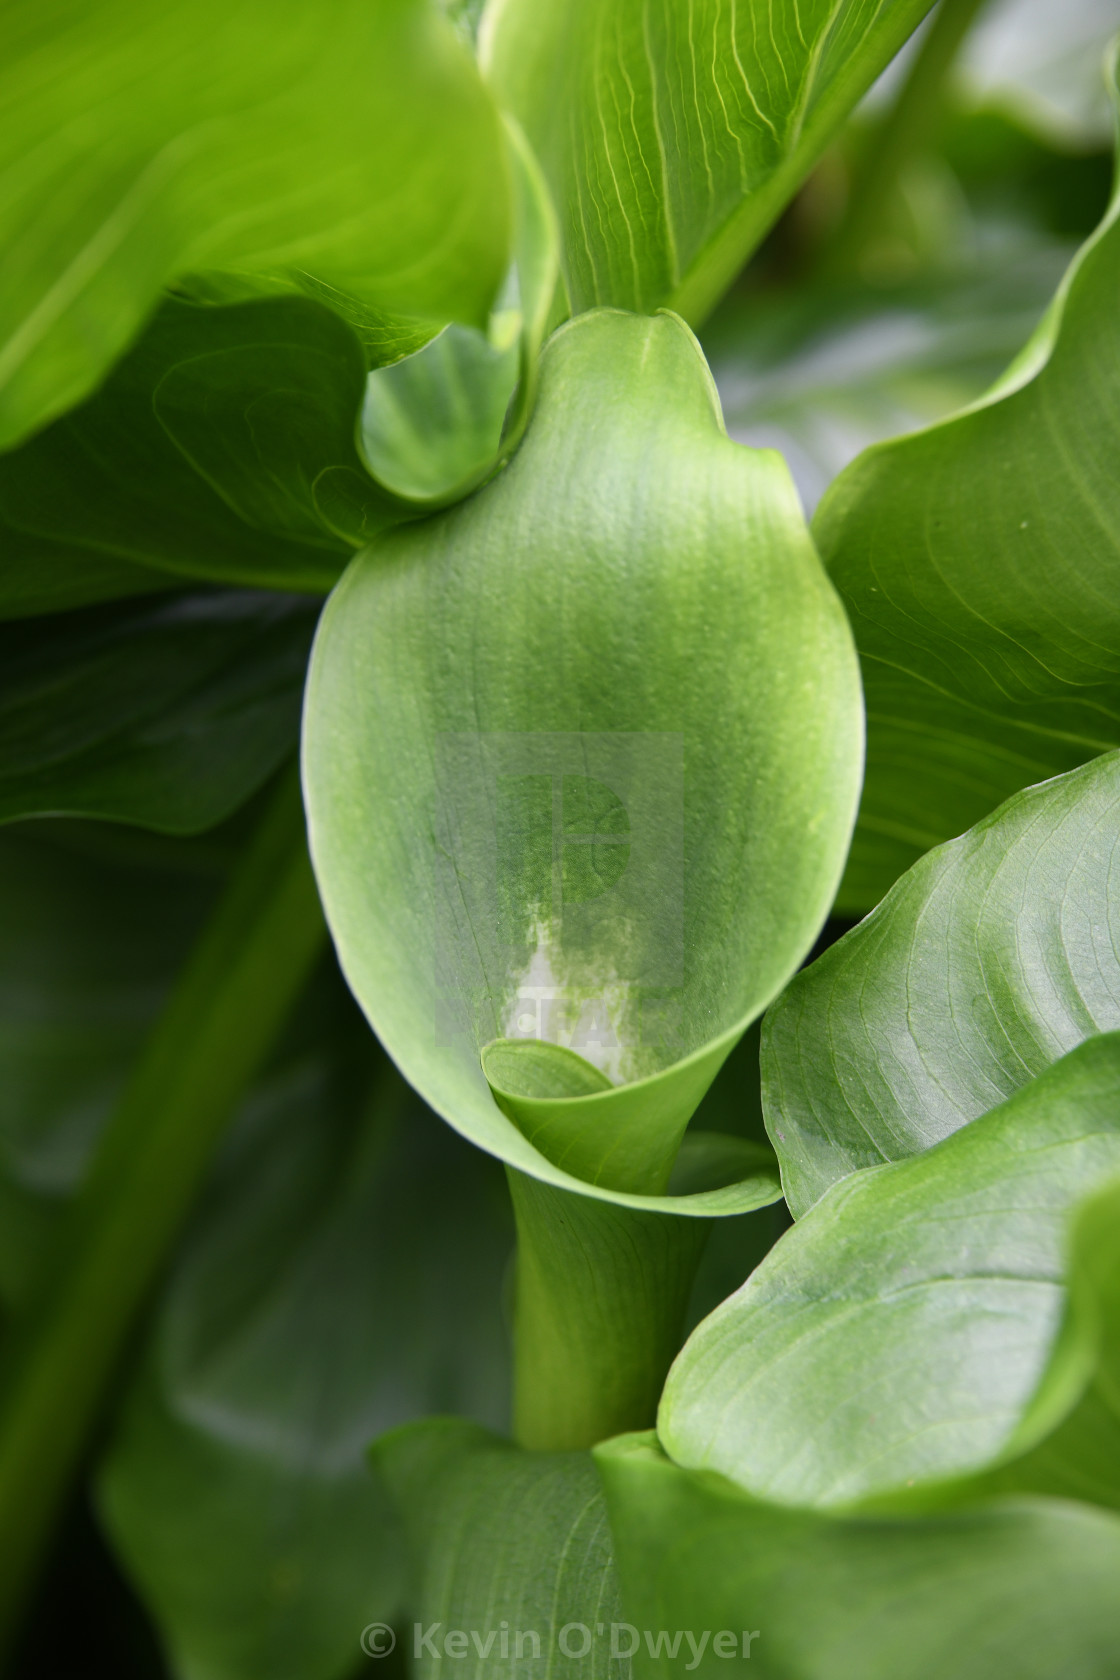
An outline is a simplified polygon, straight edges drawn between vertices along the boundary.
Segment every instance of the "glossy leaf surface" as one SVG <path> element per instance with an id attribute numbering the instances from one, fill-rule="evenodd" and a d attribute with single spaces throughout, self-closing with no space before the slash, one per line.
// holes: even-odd
<path id="1" fill-rule="evenodd" d="M 1120 1183 L 1116 1181 L 1080 1207 L 1071 1237 L 1066 1320 L 1032 1408 L 1023 1451 L 963 1484 L 933 1491 L 933 1498 L 951 1500 L 1026 1490 L 1120 1509 Z M 1062 1407 L 1075 1392 L 1079 1397 L 1063 1415 Z"/>
<path id="2" fill-rule="evenodd" d="M 1018 788 L 1077 764 L 1120 742 L 1120 507 L 1114 463 L 1120 427 L 1116 380 L 1120 345 L 1114 301 L 1120 267 L 1120 230 L 1115 203 L 1101 228 L 1076 259 L 1037 335 L 988 398 L 950 421 L 867 451 L 833 485 L 815 517 L 814 535 L 848 610 L 862 657 L 868 709 L 868 773 L 858 832 L 842 900 L 850 908 L 868 908 L 920 852 L 971 825 Z"/>
<path id="3" fill-rule="evenodd" d="M 573 313 L 603 304 L 648 312 L 667 304 L 693 322 L 705 316 L 799 185 L 831 134 L 929 9 L 928 0 L 897 0 L 887 7 L 870 0 L 817 0 L 778 9 L 759 0 L 704 0 L 683 8 L 669 0 L 574 0 L 491 0 L 480 31 L 480 56 L 497 95 L 523 125 L 549 180 L 560 215 L 565 276 Z"/>
<path id="4" fill-rule="evenodd" d="M 295 747 L 304 674 L 317 606 L 298 597 L 226 591 L 200 591 L 100 606 L 4 627 L 0 634 L 0 820 L 38 814 L 94 815 L 143 824 L 170 833 L 195 833 L 220 821 L 257 789 Z"/>
<path id="5" fill-rule="evenodd" d="M 329 604 L 316 645 L 305 713 L 304 766 L 315 866 L 347 977 L 387 1049 L 436 1111 L 514 1167 L 570 1188 L 583 1181 L 619 1197 L 663 1190 L 685 1125 L 730 1047 L 798 963 L 824 918 L 842 861 L 860 772 L 860 701 L 846 627 L 813 555 L 783 464 L 726 440 L 703 359 L 680 321 L 601 311 L 557 333 L 544 359 L 539 405 L 522 448 L 498 480 L 447 514 L 387 536 L 355 562 Z M 546 1039 L 599 1064 L 622 1088 L 539 1100 L 523 1118 L 519 1091 L 504 1093 L 533 1142 L 495 1105 L 478 1057 L 495 1038 Z"/>
<path id="6" fill-rule="evenodd" d="M 868 1497 L 985 1468 L 1044 1427 L 1026 1418 L 1052 1352 L 1063 1308 L 1068 1225 L 1077 1201 L 1120 1172 L 1120 1035 L 1109 1033 L 1080 1046 L 999 1107 L 914 1159 L 854 1175 L 834 1189 L 778 1243 L 745 1285 L 694 1332 L 671 1371 L 659 1410 L 658 1432 L 671 1457 L 690 1468 L 718 1470 L 761 1498 L 798 1505 L 848 1505 Z M 1067 1411 L 1087 1373 L 1063 1360 L 1059 1379 Z"/>
<path id="7" fill-rule="evenodd" d="M 238 0 L 150 9 L 131 0 L 34 2 L 7 8 L 3 61 L 4 166 L 10 183 L 2 225 L 6 262 L 0 305 L 0 446 L 10 446 L 87 395 L 137 331 L 167 282 L 190 271 L 217 269 L 265 276 L 303 270 L 363 302 L 416 315 L 482 320 L 508 257 L 508 189 L 499 123 L 466 51 L 435 10 L 417 0 L 332 0 L 327 6 Z"/>
<path id="8" fill-rule="evenodd" d="M 983 1114 L 1092 1033 L 1120 1028 L 1120 941 L 1114 885 L 1120 800 L 1120 754 L 1110 754 L 1056 780 L 1019 794 L 969 833 L 926 856 L 901 879 L 874 913 L 796 978 L 764 1022 L 762 1064 L 767 1124 L 782 1163 L 784 1188 L 795 1215 L 801 1214 L 837 1179 L 858 1168 L 916 1153 Z"/>
<path id="9" fill-rule="evenodd" d="M 698 1664 L 683 1636 L 674 1659 L 664 1647 L 654 1656 L 643 1639 L 633 1658 L 635 1680 L 669 1680 L 688 1671 L 707 1680 L 735 1671 L 746 1632 L 753 1680 L 941 1680 L 991 1680 L 995 1674 L 1033 1680 L 1076 1674 L 1083 1680 L 1111 1680 L 1120 1636 L 1120 1610 L 1114 1584 L 1120 1564 L 1120 1520 L 1115 1515 L 1060 1501 L 1020 1499 L 937 1517 L 850 1519 L 759 1503 L 718 1475 L 686 1471 L 666 1460 L 653 1437 L 629 1436 L 595 1450 L 605 1484 L 625 1616 L 636 1628 L 711 1634 Z M 722 1631 L 732 1636 L 718 1649 L 715 1639 Z"/>

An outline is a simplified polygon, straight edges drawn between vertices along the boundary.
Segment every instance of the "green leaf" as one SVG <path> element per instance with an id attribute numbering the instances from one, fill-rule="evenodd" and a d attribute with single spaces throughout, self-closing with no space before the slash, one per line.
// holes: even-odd
<path id="1" fill-rule="evenodd" d="M 222 820 L 262 784 L 296 745 L 303 680 L 317 606 L 297 597 L 226 591 L 200 591 L 94 607 L 0 628 L 0 821 L 36 814 L 94 815 L 142 824 L 169 833 L 195 833 Z"/>
<path id="2" fill-rule="evenodd" d="M 868 710 L 868 773 L 858 835 L 841 903 L 867 908 L 922 851 L 970 825 L 1020 786 L 1074 766 L 1120 741 L 1120 496 L 1113 464 L 1118 439 L 1114 367 L 1120 344 L 1114 301 L 1120 264 L 1118 199 L 1099 230 L 1077 257 L 1036 337 L 986 399 L 938 427 L 868 450 L 837 480 L 817 513 L 814 530 L 835 583 L 846 601 L 863 662 Z"/>
<path id="3" fill-rule="evenodd" d="M 94 397 L 0 461 L 0 523 L 8 550 L 0 596 L 0 616 L 19 616 L 167 586 L 165 574 L 327 593 L 350 554 L 382 529 L 464 495 L 516 447 L 535 396 L 536 364 L 556 282 L 556 232 L 545 189 L 524 143 L 511 127 L 508 144 L 515 176 L 515 260 L 508 306 L 490 324 L 507 348 L 495 351 L 485 333 L 454 324 L 433 339 L 385 316 L 376 324 L 323 285 L 312 288 L 317 301 L 289 293 L 245 302 L 243 286 L 218 279 L 164 301 L 138 342 Z"/>
<path id="4" fill-rule="evenodd" d="M 181 276 L 167 294 L 188 302 L 211 307 L 261 301 L 269 297 L 311 299 L 323 305 L 349 327 L 361 345 L 369 368 L 383 367 L 420 349 L 439 332 L 439 321 L 379 309 L 301 270 L 288 273 L 263 276 L 211 271 Z"/>
<path id="5" fill-rule="evenodd" d="M 210 0 L 153 11 L 133 0 L 21 2 L 9 9 L 0 102 L 6 114 L 0 161 L 11 182 L 0 227 L 7 256 L 0 306 L 0 445 L 10 446 L 88 395 L 139 328 L 167 281 L 193 271 L 220 270 L 265 277 L 304 272 L 363 303 L 436 319 L 483 320 L 505 264 L 508 229 L 507 181 L 499 122 L 466 50 L 436 10 L 417 0 L 335 0 L 313 9 L 285 0 L 279 9 L 256 0 Z"/>
<path id="6" fill-rule="evenodd" d="M 625 1616 L 640 1637 L 633 1658 L 635 1680 L 664 1680 L 688 1671 L 704 1680 L 735 1672 L 747 1644 L 752 1680 L 942 1680 L 985 1680 L 1014 1675 L 1016 1680 L 1111 1680 L 1120 1639 L 1120 1602 L 1114 1586 L 1120 1566 L 1120 1520 L 1111 1514 L 1059 1501 L 1020 1499 L 926 1519 L 850 1518 L 761 1504 L 716 1474 L 685 1471 L 666 1460 L 652 1437 L 630 1436 L 597 1448 L 594 1456 L 604 1479 Z M 686 1630 L 710 1635 L 699 1663 L 683 1638 L 675 1659 L 650 1653 L 643 1632 Z M 725 1631 L 731 1637 L 717 1650 L 716 1636 Z"/>
<path id="7" fill-rule="evenodd" d="M 541 162 L 560 213 L 565 278 L 573 313 L 604 304 L 647 312 L 667 304 L 693 322 L 706 315 L 795 191 L 835 129 L 929 9 L 928 0 L 900 0 L 887 7 L 870 0 L 803 0 L 799 8 L 775 10 L 760 0 L 740 0 L 738 6 L 703 0 L 684 8 L 665 0 L 651 6 L 638 0 L 548 0 L 491 0 L 480 33 L 480 57 L 497 96 L 521 123 Z"/>
<path id="8" fill-rule="evenodd" d="M 403 516 L 393 500 L 371 483 L 355 444 L 355 429 L 366 387 L 366 358 L 354 332 L 329 311 L 304 299 L 274 299 L 214 310 L 167 302 L 144 341 L 145 358 L 133 357 L 132 379 L 109 382 L 127 400 L 149 402 L 157 421 L 188 465 L 252 531 L 241 549 L 261 547 L 257 534 L 310 548 L 293 567 L 292 586 L 326 589 L 338 578 L 344 554 Z M 282 551 L 272 561 L 263 583 L 285 578 Z M 209 560 L 195 549 L 188 562 L 192 574 L 200 575 Z M 118 454 L 110 464 L 118 475 L 126 465 Z M 258 581 L 240 557 L 241 576 Z M 128 415 L 141 438 L 141 415 Z M 107 393 L 82 412 L 99 409 Z"/>
<path id="9" fill-rule="evenodd" d="M 0 835 L 0 1076 L 4 1091 L 0 1123 L 0 1296 L 7 1308 L 26 1300 L 54 1230 L 57 1213 L 77 1186 L 102 1126 L 119 1099 L 126 1079 L 221 882 L 228 859 L 225 837 L 185 842 L 89 823 L 34 822 L 11 827 Z"/>
<path id="10" fill-rule="evenodd" d="M 550 1676 L 605 1680 L 619 1671 L 610 1658 L 609 1628 L 621 1620 L 603 1496 L 591 1458 L 585 1453 L 526 1453 L 463 1421 L 443 1417 L 396 1431 L 375 1444 L 372 1458 L 393 1491 L 407 1529 L 413 1561 L 408 1655 L 420 1680 L 444 1673 L 449 1655 L 464 1680 L 546 1680 Z"/>
<path id="11" fill-rule="evenodd" d="M 659 1437 L 674 1460 L 690 1468 L 719 1470 L 758 1497 L 788 1504 L 842 1506 L 908 1486 L 973 1472 L 1017 1451 L 1041 1425 L 1027 1416 L 1052 1350 L 1062 1313 L 1066 1230 L 1078 1200 L 1120 1172 L 1120 1033 L 1090 1039 L 988 1114 L 911 1160 L 857 1173 L 835 1187 L 774 1248 L 746 1284 L 695 1331 L 669 1374 L 658 1417 Z M 1062 1413 L 1070 1408 L 1084 1375 L 1064 1360 Z"/>
<path id="12" fill-rule="evenodd" d="M 365 1459 L 370 1436 L 431 1409 L 453 1406 L 500 1427 L 505 1415 L 508 1356 L 499 1300 L 512 1234 L 499 1171 L 424 1112 L 378 1056 L 336 983 L 313 1000 L 318 1030 L 310 1043 L 289 1053 L 248 1102 L 231 1134 L 164 1292 L 97 1480 L 99 1510 L 115 1550 L 155 1620 L 179 1680 L 331 1680 L 352 1673 L 364 1625 L 396 1617 L 403 1588 L 403 1536 L 386 1490 Z"/>
<path id="13" fill-rule="evenodd" d="M 473 45 L 485 0 L 440 0 L 443 10 L 455 25 L 464 39 Z"/>
<path id="14" fill-rule="evenodd" d="M 451 1405 L 497 1427 L 505 1421 L 508 1355 L 500 1292 L 513 1232 L 500 1171 L 397 1089 L 371 1091 L 370 1040 L 338 978 L 322 977 L 303 1000 L 275 1066 L 241 1111 L 164 1292 L 101 1474 L 115 1541 L 166 1638 L 181 1654 L 205 1652 L 231 1674 L 279 1675 L 284 1660 L 305 1680 L 316 1640 L 320 1673 L 346 1671 L 373 1605 L 375 1559 L 382 1557 L 379 1592 L 392 1597 L 399 1571 L 384 1549 L 400 1546 L 397 1526 L 363 1459 L 370 1434 L 418 1413 Z M 26 1302 L 97 1137 L 237 848 L 229 831 L 188 843 L 105 825 L 42 822 L 9 828 L 0 838 L 0 1066 L 5 1094 L 0 1123 L 0 1290 L 6 1309 Z"/>
<path id="15" fill-rule="evenodd" d="M 365 389 L 366 358 L 353 332 L 330 311 L 306 299 L 278 298 L 211 308 L 171 298 L 165 300 L 140 340 L 96 395 L 17 450 L 0 457 L 0 505 L 7 551 L 0 605 L 4 617 L 64 608 L 110 592 L 125 594 L 165 587 L 178 576 L 327 593 L 356 545 L 404 514 L 369 478 L 353 436 Z"/>
<path id="16" fill-rule="evenodd" d="M 305 783 L 316 872 L 349 983 L 392 1056 L 432 1107 L 473 1140 L 533 1177 L 639 1206 L 663 1189 L 686 1123 L 729 1049 L 801 961 L 825 916 L 842 863 L 861 765 L 860 699 L 846 626 L 816 561 L 783 463 L 727 441 L 706 367 L 683 323 L 600 311 L 577 319 L 554 336 L 543 362 L 540 401 L 523 445 L 506 470 L 480 493 L 441 516 L 387 535 L 353 564 L 326 610 L 312 663 L 304 730 Z M 563 1044 L 626 1085 L 583 1098 L 502 1099 L 534 1131 L 532 1143 L 493 1101 L 479 1055 L 495 1039 L 520 1037 Z M 680 1211 L 740 1211 L 773 1198 L 756 1190 L 735 1209 L 697 1194 Z"/>
<path id="17" fill-rule="evenodd" d="M 875 912 L 794 980 L 764 1023 L 762 1065 L 767 1123 L 782 1165 L 784 1190 L 795 1215 L 801 1214 L 837 1179 L 861 1167 L 916 1153 L 987 1111 L 1092 1033 L 1120 1029 L 1120 966 L 1113 885 L 1120 800 L 1120 754 L 1110 754 L 1056 780 L 1019 794 L 973 830 L 922 859 L 898 882 Z"/>
<path id="18" fill-rule="evenodd" d="M 1120 1509 L 1120 1184 L 1114 1184 L 1081 1206 L 1072 1234 L 1067 1317 L 1028 1418 L 1020 1432 L 1027 1444 L 1021 1455 L 946 1491 L 950 1499 L 1028 1490 Z M 1076 1402 L 1063 1414 L 1061 1405 L 1080 1389 Z"/>

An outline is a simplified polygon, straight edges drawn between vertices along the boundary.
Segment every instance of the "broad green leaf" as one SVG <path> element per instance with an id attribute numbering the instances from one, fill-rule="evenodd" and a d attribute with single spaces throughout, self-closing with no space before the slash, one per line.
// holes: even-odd
<path id="1" fill-rule="evenodd" d="M 795 1216 L 804 1212 L 833 1181 L 858 1168 L 916 1153 L 983 1114 L 1088 1036 L 1120 1028 L 1120 944 L 1114 886 L 1120 801 L 1120 754 L 1110 754 L 1062 777 L 1019 794 L 973 830 L 924 857 L 898 882 L 875 912 L 794 980 L 764 1023 L 762 1062 L 767 1123 L 782 1165 L 784 1190 Z"/>
<path id="2" fill-rule="evenodd" d="M 495 94 L 522 124 L 549 180 L 560 215 L 565 279 L 573 313 L 602 304 L 649 312 L 667 304 L 693 322 L 705 316 L 811 168 L 830 136 L 929 9 L 929 0 L 803 0 L 799 6 L 775 8 L 761 0 L 696 0 L 686 8 L 667 0 L 490 0 L 480 31 L 480 56 Z"/>
<path id="3" fill-rule="evenodd" d="M 718 1470 L 759 1498 L 806 1506 L 841 1506 L 910 1486 L 984 1469 L 1050 1429 L 1056 1398 L 1031 1410 L 1062 1320 L 1067 1228 L 1077 1201 L 1120 1173 L 1120 1033 L 1083 1043 L 1002 1105 L 916 1158 L 858 1173 L 836 1186 L 774 1248 L 746 1284 L 695 1331 L 669 1374 L 658 1417 L 659 1437 L 674 1460 L 690 1468 Z M 1059 1415 L 1069 1410 L 1089 1372 L 1065 1356 L 1047 1390 L 1064 1385 Z"/>
<path id="4" fill-rule="evenodd" d="M 306 272 L 296 270 L 289 273 L 264 276 L 212 271 L 181 276 L 168 291 L 168 295 L 209 307 L 261 301 L 269 297 L 311 299 L 325 306 L 351 329 L 361 345 L 369 368 L 380 368 L 411 354 L 430 341 L 440 329 L 439 321 L 378 309 Z"/>
<path id="5" fill-rule="evenodd" d="M 304 675 L 317 604 L 292 596 L 209 590 L 97 606 L 0 628 L 0 821 L 37 814 L 91 815 L 138 823 L 169 833 L 191 833 L 213 826 L 244 802 L 295 748 Z"/>
<path id="6" fill-rule="evenodd" d="M 19 0 L 7 9 L 0 104 L 5 112 L 2 164 L 10 184 L 0 225 L 7 259 L 0 301 L 0 446 L 10 446 L 89 394 L 140 327 L 167 281 L 194 271 L 219 270 L 268 277 L 302 272 L 375 308 L 480 321 L 496 289 L 507 257 L 508 187 L 499 121 L 466 51 L 435 9 L 417 0 L 335 0 L 313 7 L 300 0 L 205 0 L 153 10 L 133 0 Z"/>
<path id="7" fill-rule="evenodd" d="M 372 1459 L 392 1489 L 408 1533 L 413 1566 L 407 1629 L 409 1666 L 423 1680 L 446 1672 L 449 1656 L 464 1680 L 549 1680 L 606 1680 L 619 1672 L 611 1658 L 610 1633 L 621 1617 L 603 1496 L 591 1458 L 586 1453 L 527 1453 L 459 1419 L 439 1418 L 398 1430 L 376 1443 Z"/>
<path id="8" fill-rule="evenodd" d="M 306 299 L 278 298 L 211 308 L 171 298 L 165 300 L 140 340 L 94 397 L 0 460 L 0 513 L 6 550 L 0 612 L 8 617 L 63 608 L 109 592 L 118 573 L 120 595 L 158 588 L 181 576 L 327 593 L 355 546 L 403 514 L 369 478 L 353 436 L 365 389 L 366 358 L 353 332 L 331 312 Z"/>
<path id="9" fill-rule="evenodd" d="M 128 383 L 116 376 L 90 409 L 104 405 L 109 388 L 150 404 L 158 423 L 190 467 L 252 531 L 249 542 L 257 547 L 260 532 L 289 548 L 297 542 L 310 547 L 292 581 L 295 586 L 329 587 L 341 570 L 342 556 L 403 516 L 393 500 L 371 483 L 355 444 L 355 430 L 366 386 L 366 360 L 355 334 L 328 310 L 303 299 L 273 299 L 229 308 L 207 309 L 168 301 L 144 342 L 145 356 Z M 196 576 L 208 562 L 195 551 L 188 564 Z M 283 579 L 283 558 L 277 554 L 272 576 Z M 126 463 L 118 457 L 111 462 L 118 474 Z"/>
<path id="10" fill-rule="evenodd" d="M 703 358 L 681 321 L 604 311 L 579 318 L 555 335 L 543 361 L 539 404 L 523 445 L 505 471 L 476 496 L 432 520 L 388 534 L 355 561 L 326 609 L 312 664 L 304 727 L 305 783 L 316 872 L 348 981 L 389 1052 L 428 1103 L 474 1141 L 532 1176 L 640 1206 L 664 1186 L 685 1125 L 729 1049 L 799 963 L 824 919 L 842 863 L 860 770 L 860 700 L 846 627 L 816 561 L 783 463 L 728 442 Z M 597 1063 L 620 1088 L 578 1098 L 502 1093 L 533 1141 L 493 1101 L 479 1053 L 500 1038 L 544 1039 Z M 686 1212 L 732 1208 L 697 1194 L 674 1204 Z"/>
<path id="11" fill-rule="evenodd" d="M 115 1551 L 153 1615 L 178 1680 L 340 1680 L 353 1671 L 364 1625 L 397 1616 L 404 1582 L 403 1537 L 388 1494 L 365 1460 L 370 1437 L 424 1412 L 451 1406 L 500 1427 L 505 1415 L 508 1354 L 500 1301 L 512 1233 L 499 1170 L 430 1117 L 376 1056 L 352 1007 L 331 988 L 314 1005 L 322 1020 L 308 1045 L 292 1049 L 248 1103 L 229 1138 L 158 1307 L 97 1479 L 99 1509 Z"/>
<path id="12" fill-rule="evenodd" d="M 715 1474 L 685 1471 L 667 1460 L 652 1437 L 629 1436 L 595 1449 L 605 1486 L 625 1617 L 638 1636 L 632 1664 L 635 1680 L 664 1680 L 689 1672 L 704 1680 L 735 1673 L 748 1650 L 751 1680 L 983 1680 L 1014 1676 L 1016 1680 L 1112 1680 L 1120 1637 L 1120 1518 L 1061 1500 L 1015 1499 L 925 1519 L 848 1518 L 763 1504 Z M 691 1630 L 696 1643 L 709 1634 L 698 1663 L 682 1630 Z M 658 1631 L 668 1636 L 656 1655 Z M 683 1633 L 670 1657 L 675 1632 Z"/>
<path id="13" fill-rule="evenodd" d="M 1084 761 L 1120 741 L 1120 507 L 1114 463 L 1118 433 L 1115 368 L 1120 339 L 1114 302 L 1120 265 L 1120 222 L 1115 201 L 1101 228 L 1078 256 L 1034 340 L 988 397 L 955 419 L 864 453 L 835 483 L 815 516 L 815 535 L 849 613 L 863 662 L 868 711 L 868 771 L 859 828 L 841 903 L 866 909 L 922 851 L 973 823 L 1019 787 Z"/>
<path id="14" fill-rule="evenodd" d="M 0 1111 L 0 1297 L 7 1309 L 25 1300 L 52 1233 L 55 1215 L 76 1187 L 103 1123 L 116 1104 L 127 1076 L 222 880 L 230 844 L 223 836 L 188 843 L 92 823 L 33 822 L 7 828 L 0 837 L 0 1081 L 5 1095 Z"/>
<path id="15" fill-rule="evenodd" d="M 432 335 L 383 318 L 377 331 L 326 287 L 313 288 L 316 300 L 289 294 L 245 301 L 243 285 L 213 283 L 165 300 L 140 339 L 93 398 L 0 461 L 0 522 L 6 549 L 0 616 L 19 616 L 162 587 L 167 574 L 325 593 L 336 581 L 350 552 L 382 529 L 464 494 L 516 446 L 532 405 L 538 354 L 556 281 L 556 235 L 548 199 L 523 142 L 511 129 L 508 146 L 515 169 L 515 260 L 508 308 L 491 322 L 508 347 L 495 353 L 485 333 L 455 324 L 418 352 Z M 384 380 L 397 395 L 386 403 Z"/>

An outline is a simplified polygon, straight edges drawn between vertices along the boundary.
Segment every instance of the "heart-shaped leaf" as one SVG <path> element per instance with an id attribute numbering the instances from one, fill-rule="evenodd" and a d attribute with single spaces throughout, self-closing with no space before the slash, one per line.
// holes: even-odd
<path id="1" fill-rule="evenodd" d="M 863 661 L 869 720 L 868 774 L 858 833 L 842 903 L 867 909 L 922 851 L 969 826 L 1018 788 L 1084 761 L 1120 741 L 1120 490 L 1114 464 L 1120 435 L 1116 372 L 1120 338 L 1115 299 L 1120 272 L 1120 198 L 1115 200 L 1101 227 L 1076 258 L 1036 336 L 987 398 L 950 421 L 867 451 L 836 481 L 817 513 L 813 530 L 849 612 Z"/>
<path id="2" fill-rule="evenodd" d="M 193 833 L 211 826 L 237 808 L 295 748 L 304 671 L 316 616 L 316 604 L 297 597 L 214 590 L 102 605 L 0 628 L 0 821 L 36 814 L 94 815 L 142 824 L 169 833 Z"/>
<path id="3" fill-rule="evenodd" d="M 908 1486 L 972 1473 L 1017 1452 L 1053 1424 L 1056 1390 L 1064 1389 L 1059 1413 L 1069 1411 L 1089 1373 L 1065 1355 L 1046 1386 L 1046 1405 L 1033 1405 L 1061 1320 L 1068 1223 L 1076 1202 L 1120 1171 L 1120 1033 L 1088 1040 L 990 1113 L 913 1159 L 855 1174 L 838 1185 L 777 1244 L 744 1286 L 695 1331 L 670 1372 L 657 1421 L 660 1438 L 673 1459 L 691 1468 L 719 1470 L 760 1498 L 800 1505 L 845 1505 Z"/>
<path id="4" fill-rule="evenodd" d="M 604 1480 L 625 1616 L 639 1634 L 632 1661 L 635 1680 L 668 1680 L 688 1672 L 706 1680 L 728 1675 L 749 1652 L 751 1680 L 939 1680 L 950 1673 L 954 1680 L 1048 1680 L 1076 1674 L 1080 1680 L 1112 1680 L 1120 1637 L 1120 1598 L 1114 1589 L 1120 1565 L 1120 1518 L 1063 1501 L 1016 1499 L 932 1518 L 846 1518 L 761 1503 L 717 1475 L 683 1470 L 667 1460 L 651 1436 L 629 1436 L 595 1449 L 595 1457 Z M 688 1629 L 708 1639 L 698 1662 L 683 1635 L 670 1656 L 673 1633 Z M 668 1636 L 658 1651 L 657 1630 Z"/>
<path id="5" fill-rule="evenodd" d="M 686 1123 L 731 1046 L 801 961 L 827 911 L 844 854 L 861 765 L 860 700 L 847 628 L 815 558 L 783 463 L 729 443 L 696 341 L 677 319 L 600 312 L 581 317 L 555 335 L 542 362 L 540 402 L 522 448 L 493 484 L 447 513 L 387 535 L 352 565 L 328 606 L 314 653 L 305 713 L 304 760 L 313 860 L 349 983 L 388 1050 L 429 1103 L 473 1140 L 524 1171 L 563 1186 L 630 1200 L 663 1190 Z M 542 1097 L 540 1063 L 558 1055 L 529 1042 L 503 1057 L 502 1078 L 526 1052 L 534 1062 L 530 1090 L 502 1090 L 501 1102 L 532 1134 L 532 1142 L 494 1102 L 479 1055 L 500 1039 L 546 1040 L 596 1063 L 622 1086 L 573 1097 L 563 1082 Z"/>
<path id="6" fill-rule="evenodd" d="M 508 257 L 508 187 L 499 121 L 466 50 L 432 5 L 413 0 L 370 6 L 363 0 L 272 6 L 257 0 L 204 0 L 152 10 L 134 0 L 105 0 L 79 7 L 56 0 L 10 8 L 0 101 L 5 111 L 3 166 L 10 184 L 0 227 L 6 258 L 0 305 L 0 446 L 10 446 L 89 394 L 138 329 L 166 282 L 191 271 L 216 269 L 266 277 L 302 270 L 362 302 L 415 315 L 482 321 Z"/>
<path id="7" fill-rule="evenodd" d="M 929 9 L 929 0 L 809 0 L 778 10 L 760 0 L 695 0 L 686 7 L 660 0 L 490 0 L 480 31 L 480 56 L 495 93 L 520 121 L 542 163 L 560 213 L 565 277 L 573 313 L 603 304 L 647 312 L 667 304 L 693 322 L 705 316 L 793 194 L 833 132 Z"/>
<path id="8" fill-rule="evenodd" d="M 923 858 L 899 881 L 875 912 L 794 980 L 763 1023 L 762 1071 L 767 1124 L 782 1165 L 784 1191 L 796 1216 L 802 1213 L 837 1179 L 858 1168 L 913 1154 L 984 1113 L 1093 1032 L 1120 1028 L 1120 944 L 1113 880 L 1117 861 L 1120 754 L 1110 754 L 1060 778 L 1019 794 L 972 831 Z"/>

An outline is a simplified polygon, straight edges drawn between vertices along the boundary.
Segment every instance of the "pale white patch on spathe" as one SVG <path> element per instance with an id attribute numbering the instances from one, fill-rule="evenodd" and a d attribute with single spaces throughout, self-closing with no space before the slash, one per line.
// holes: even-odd
<path id="1" fill-rule="evenodd" d="M 525 970 L 513 980 L 502 1022 L 502 1035 L 509 1038 L 535 1038 L 575 1050 L 617 1084 L 635 1076 L 633 1065 L 637 1042 L 635 1030 L 637 1010 L 636 988 L 613 971 L 598 982 L 565 983 L 560 977 L 560 953 L 554 942 L 551 925 L 539 918 L 534 923 L 532 952 Z"/>

